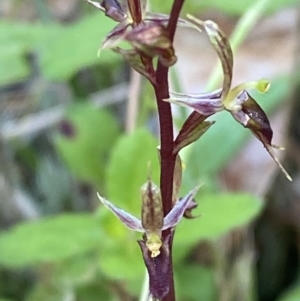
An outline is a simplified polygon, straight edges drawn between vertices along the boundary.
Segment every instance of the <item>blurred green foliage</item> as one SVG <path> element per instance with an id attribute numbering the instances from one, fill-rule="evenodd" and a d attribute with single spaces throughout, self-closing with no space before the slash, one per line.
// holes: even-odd
<path id="1" fill-rule="evenodd" d="M 296 285 L 288 290 L 286 293 L 285 292 L 281 298 L 279 298 L 279 301 L 298 301 L 300 298 L 300 289 L 299 284 L 298 282 L 296 287 Z"/>
<path id="2" fill-rule="evenodd" d="M 105 180 L 105 168 L 108 155 L 117 138 L 120 134 L 120 130 L 117 121 L 108 111 L 96 109 L 89 103 L 73 105 L 68 111 L 62 123 L 62 127 L 65 126 L 69 129 L 70 133 L 63 134 L 63 128 L 61 134 L 57 134 L 54 141 L 59 153 L 66 163 L 73 174 L 79 179 L 91 183 L 101 190 L 101 185 Z"/>
<path id="3" fill-rule="evenodd" d="M 183 11 L 185 13 L 197 12 L 205 10 L 216 9 L 222 12 L 232 15 L 236 15 L 238 16 L 242 14 L 249 8 L 250 8 L 254 1 L 248 0 L 234 0 L 230 1 L 208 0 L 204 0 L 200 1 L 196 0 L 186 1 Z M 276 1 L 271 1 L 269 6 L 267 10 L 268 13 L 273 13 L 282 9 L 289 6 L 293 6 L 298 4 L 298 0 L 278 0 Z M 163 1 L 157 0 L 150 0 L 151 5 L 154 11 L 168 13 L 172 4 L 172 0 L 167 0 Z"/>
<path id="4" fill-rule="evenodd" d="M 9 84 L 24 79 L 30 75 L 30 70 L 28 62 L 26 60 L 26 54 L 31 53 L 37 55 L 42 74 L 48 79 L 58 81 L 63 81 L 67 80 L 76 72 L 85 67 L 100 63 L 100 59 L 96 54 L 101 42 L 114 25 L 114 22 L 99 13 L 84 17 L 80 22 L 73 25 L 44 24 L 18 23 L 0 20 L 0 85 Z M 101 64 L 106 64 L 110 65 L 120 61 L 120 58 L 115 54 L 109 51 L 102 51 L 101 56 Z"/>

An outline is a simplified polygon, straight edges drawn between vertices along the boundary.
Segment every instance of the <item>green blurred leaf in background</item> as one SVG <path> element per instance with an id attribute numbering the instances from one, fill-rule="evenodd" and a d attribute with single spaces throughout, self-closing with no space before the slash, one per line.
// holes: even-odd
<path id="1" fill-rule="evenodd" d="M 100 228 L 96 218 L 89 214 L 63 214 L 52 217 L 47 217 L 39 220 L 22 223 L 7 231 L 2 232 L 0 236 L 0 263 L 5 266 L 12 267 L 21 267 L 45 263 L 58 262 L 64 259 L 90 251 L 98 248 L 102 240 L 101 228 Z"/>
<path id="2" fill-rule="evenodd" d="M 147 181 L 149 173 L 148 168 L 149 161 L 151 165 L 151 175 L 154 182 L 158 185 L 159 181 L 159 167 L 157 147 L 158 145 L 157 139 L 146 129 L 142 128 L 129 135 L 122 136 L 117 143 L 112 152 L 107 174 L 107 194 L 106 198 L 111 201 L 132 213 L 140 215 L 141 205 L 141 198 L 140 189 L 143 184 Z"/>
<path id="3" fill-rule="evenodd" d="M 206 194 L 197 198 L 199 205 L 195 214 L 200 214 L 200 216 L 191 220 L 183 220 L 176 229 L 176 233 L 174 245 L 174 258 L 177 260 L 182 259 L 187 255 L 187 250 L 191 250 L 200 240 L 214 240 L 218 238 L 232 230 L 246 225 L 254 219 L 258 215 L 262 208 L 263 202 L 250 195 L 239 193 L 228 193 L 226 194 Z"/>
<path id="4" fill-rule="evenodd" d="M 70 132 L 68 134 L 68 128 L 66 135 L 57 135 L 54 140 L 56 146 L 59 152 L 66 163 L 75 176 L 79 179 L 91 183 L 99 189 L 104 188 L 106 162 L 109 156 L 109 152 L 120 133 L 120 131 L 117 120 L 108 111 L 97 109 L 89 103 L 73 105 L 67 113 L 61 127 L 69 127 Z"/>

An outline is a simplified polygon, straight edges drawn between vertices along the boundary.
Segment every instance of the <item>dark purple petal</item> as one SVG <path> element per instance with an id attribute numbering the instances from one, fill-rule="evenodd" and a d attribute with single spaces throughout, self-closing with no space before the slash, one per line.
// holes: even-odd
<path id="1" fill-rule="evenodd" d="M 145 232 L 145 231 L 140 220 L 134 216 L 130 214 L 124 210 L 114 205 L 110 202 L 104 198 L 102 197 L 97 193 L 97 195 L 99 199 L 103 204 L 106 207 L 112 211 L 119 219 L 122 223 L 130 229 L 136 231 L 141 232 Z"/>
<path id="2" fill-rule="evenodd" d="M 122 22 L 126 18 L 126 14 L 123 8 L 119 2 L 120 1 L 114 0 L 103 0 L 100 5 L 100 3 L 95 1 L 87 0 L 85 1 L 89 2 L 92 5 L 101 10 L 105 12 L 105 15 L 118 22 Z"/>
<path id="3" fill-rule="evenodd" d="M 165 216 L 164 221 L 164 225 L 162 229 L 163 230 L 174 227 L 175 226 L 179 223 L 186 209 L 190 203 L 191 201 L 195 196 L 200 186 L 197 186 L 184 197 L 179 201 L 178 201 L 169 213 Z"/>
<path id="4" fill-rule="evenodd" d="M 259 133 L 258 134 L 263 136 L 265 141 L 270 145 L 272 144 L 273 132 L 270 123 L 266 114 L 263 110 L 253 98 L 245 91 L 244 92 L 240 94 L 238 98 L 243 100 L 241 103 L 242 108 L 242 112 L 246 114 L 249 118 L 249 120 L 246 126 L 248 128 L 255 132 Z"/>
<path id="5" fill-rule="evenodd" d="M 267 116 L 261 107 L 257 103 L 246 91 L 242 91 L 238 96 L 238 98 L 241 108 L 239 111 L 231 111 L 231 113 L 236 120 L 241 123 L 244 127 L 249 128 L 252 132 L 262 143 L 281 170 L 289 180 L 292 180 L 289 175 L 283 167 L 276 156 L 274 151 L 272 147 L 272 143 L 273 133 L 270 123 Z"/>
<path id="6" fill-rule="evenodd" d="M 149 275 L 149 283 L 150 295 L 154 298 L 160 300 L 169 292 L 170 285 L 172 276 L 171 273 L 170 251 L 169 246 L 171 245 L 173 237 L 173 232 L 164 239 L 162 245 L 160 254 L 156 257 L 151 257 L 151 254 L 147 248 L 145 240 L 139 240 L 138 242 L 140 246 L 145 264 Z"/>

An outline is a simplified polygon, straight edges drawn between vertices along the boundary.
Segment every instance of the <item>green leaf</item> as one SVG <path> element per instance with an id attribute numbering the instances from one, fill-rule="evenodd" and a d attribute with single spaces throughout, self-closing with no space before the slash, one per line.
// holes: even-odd
<path id="1" fill-rule="evenodd" d="M 41 263 L 56 262 L 66 258 L 84 253 L 97 248 L 101 242 L 101 232 L 97 221 L 93 216 L 86 214 L 66 214 L 58 216 L 49 217 L 39 220 L 23 223 L 18 225 L 6 232 L 2 232 L 0 236 L 0 264 L 10 267 L 19 267 L 32 265 Z"/>
<path id="2" fill-rule="evenodd" d="M 112 146 L 115 142 L 119 134 L 119 128 L 117 122 L 113 116 L 106 111 L 97 109 L 88 103 L 83 103 L 85 104 L 72 106 L 66 116 L 65 121 L 71 126 L 74 133 L 70 135 L 70 137 L 60 135 L 55 138 L 55 144 L 62 157 L 75 175 L 80 179 L 91 183 L 98 187 L 104 186 L 103 185 L 107 157 Z"/>
<path id="3" fill-rule="evenodd" d="M 215 274 L 213 270 L 208 268 L 200 267 L 202 266 L 192 265 L 180 265 L 175 267 L 175 277 L 176 291 L 178 291 L 179 300 L 191 300 L 196 301 L 200 300 L 211 301 L 216 300 Z"/>
<path id="4" fill-rule="evenodd" d="M 82 68 L 96 64 L 113 64 L 121 61 L 121 57 L 109 51 L 103 51 L 100 58 L 97 57 L 97 51 L 101 42 L 108 32 L 117 24 L 100 13 L 97 13 L 86 17 L 74 25 L 60 26 L 55 24 L 47 25 L 23 23 L 15 23 L 4 21 L 0 22 L 0 84 L 5 84 L 14 82 L 23 79 L 29 75 L 30 71 L 24 59 L 25 54 L 31 52 L 37 55 L 42 68 L 42 72 L 48 79 L 55 80 L 68 80 L 71 76 Z"/>
<path id="5" fill-rule="evenodd" d="M 21 48 L 15 47 L 5 49 L 0 46 L 0 86 L 10 84 L 19 81 L 23 80 L 30 75 L 30 69 L 27 62 L 23 56 L 23 51 Z"/>
<path id="6" fill-rule="evenodd" d="M 212 9 L 216 9 L 229 14 L 234 15 L 241 15 L 253 4 L 253 0 L 234 0 L 230 1 L 224 0 L 203 0 L 201 1 L 195 0 L 191 1 L 188 1 L 184 7 L 183 13 L 200 12 L 204 10 Z M 283 9 L 287 7 L 295 6 L 299 0 L 278 0 L 274 1 L 270 1 L 270 3 L 267 12 L 270 13 L 274 13 Z M 172 0 L 167 0 L 163 1 L 157 0 L 151 0 L 151 6 L 154 11 L 169 13 L 172 2 Z"/>
<path id="7" fill-rule="evenodd" d="M 28 301 L 41 301 L 39 300 L 47 301 L 51 301 L 64 300 L 68 298 L 69 297 L 71 288 L 65 283 L 56 283 L 54 279 L 50 279 L 50 281 L 43 283 L 39 284 L 33 288 L 33 290 L 27 295 L 25 300 Z"/>
<path id="8" fill-rule="evenodd" d="M 45 35 L 55 32 L 56 27 L 51 28 L 49 27 L 45 28 L 40 25 L 34 25 L 26 23 L 15 23 L 4 21 L 0 21 L 0 85 L 10 84 L 24 79 L 30 75 L 30 68 L 28 63 L 25 59 L 25 54 L 36 48 L 38 40 Z"/>
<path id="9" fill-rule="evenodd" d="M 133 280 L 139 281 L 141 276 L 144 270 L 145 269 L 141 252 L 136 240 L 132 240 L 132 246 L 129 248 L 126 246 L 115 245 L 114 248 L 105 248 L 101 252 L 99 263 L 100 269 L 104 273 L 106 277 L 116 280 L 124 280 L 128 281 Z"/>
<path id="10" fill-rule="evenodd" d="M 197 201 L 199 205 L 196 213 L 192 214 L 201 214 L 201 216 L 191 220 L 182 220 L 176 228 L 174 252 L 174 257 L 178 259 L 183 257 L 186 255 L 186 251 L 197 244 L 201 240 L 205 239 L 212 240 L 217 238 L 229 231 L 247 224 L 257 216 L 263 205 L 261 201 L 254 197 L 246 194 L 209 194 L 198 197 Z"/>
<path id="11" fill-rule="evenodd" d="M 118 142 L 113 150 L 107 173 L 107 194 L 106 198 L 115 204 L 127 210 L 131 213 L 140 215 L 141 205 L 141 200 L 140 187 L 147 181 L 148 175 L 148 163 L 151 162 L 151 173 L 153 181 L 157 184 L 159 184 L 158 180 L 159 170 L 157 147 L 157 140 L 145 129 L 138 129 L 133 134 L 122 137 Z"/>
<path id="12" fill-rule="evenodd" d="M 290 289 L 285 293 L 283 295 L 280 299 L 279 297 L 279 301 L 299 301 L 300 299 L 300 287 L 298 282 L 298 285 Z"/>
<path id="13" fill-rule="evenodd" d="M 137 239 L 141 239 L 141 234 L 132 232 L 127 229 L 125 235 L 116 239 L 108 235 L 105 238 L 105 243 L 101 245 L 99 257 L 99 267 L 101 271 L 106 278 L 126 283 L 127 289 L 130 293 L 135 295 L 140 293 L 144 274 L 145 274 L 145 267 L 140 248 L 137 242 Z M 117 224 L 125 228 L 121 223 Z"/>
<path id="14" fill-rule="evenodd" d="M 64 80 L 68 79 L 76 72 L 84 67 L 91 66 L 95 64 L 109 64 L 121 61 L 121 57 L 109 51 L 102 51 L 100 58 L 97 56 L 97 52 L 103 39 L 116 24 L 116 23 L 111 20 L 100 13 L 97 13 L 82 19 L 78 24 L 61 27 L 60 31 L 56 36 L 52 36 L 42 44 L 42 52 L 41 63 L 44 74 L 47 78 L 54 80 Z"/>
<path id="15" fill-rule="evenodd" d="M 52 277 L 54 278 L 57 283 L 61 283 L 65 282 L 65 279 L 68 279 L 68 284 L 73 286 L 86 285 L 97 278 L 98 272 L 97 264 L 98 258 L 98 251 L 93 253 L 84 254 L 80 254 L 77 256 L 73 256 L 64 260 L 55 266 L 53 269 Z"/>
<path id="16" fill-rule="evenodd" d="M 96 281 L 88 283 L 87 285 L 79 287 L 76 287 L 76 300 L 85 301 L 105 300 L 106 301 L 118 301 L 119 299 L 116 295 L 112 293 L 111 284 L 109 281 L 106 282 L 101 279 L 97 279 Z M 40 301 L 41 299 L 36 300 Z"/>

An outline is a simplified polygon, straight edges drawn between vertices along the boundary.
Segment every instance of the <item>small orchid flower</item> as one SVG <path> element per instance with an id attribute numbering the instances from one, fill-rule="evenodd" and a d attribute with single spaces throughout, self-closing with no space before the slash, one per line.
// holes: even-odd
<path id="1" fill-rule="evenodd" d="M 246 128 L 249 128 L 254 135 L 260 140 L 273 159 L 288 179 L 291 180 L 291 178 L 280 163 L 272 148 L 280 148 L 272 144 L 273 133 L 267 116 L 263 110 L 249 94 L 248 89 L 255 89 L 261 93 L 266 93 L 270 86 L 269 81 L 265 79 L 241 84 L 233 88 L 231 87 L 233 66 L 233 56 L 231 47 L 227 38 L 223 32 L 219 28 L 217 24 L 212 21 L 201 21 L 191 16 L 187 16 L 196 23 L 204 27 L 207 34 L 212 45 L 216 51 L 221 61 L 224 76 L 222 89 L 204 94 L 192 94 L 170 93 L 170 99 L 166 99 L 165 101 L 192 108 L 197 112 L 191 115 L 184 125 L 185 133 L 181 135 L 181 139 L 185 139 L 189 134 L 189 129 L 193 120 L 197 123 L 192 127 L 197 130 L 207 117 L 224 110 L 230 112 L 235 119 Z"/>
<path id="2" fill-rule="evenodd" d="M 160 62 L 166 66 L 174 65 L 177 60 L 172 43 L 166 28 L 169 18 L 167 15 L 146 12 L 147 0 L 104 0 L 100 3 L 92 0 L 85 0 L 90 4 L 102 11 L 110 18 L 120 23 L 109 32 L 102 44 L 101 49 L 109 48 L 123 56 L 135 70 L 145 76 L 153 83 L 155 83 L 152 65 L 152 61 L 153 57 L 157 56 Z M 195 25 L 185 20 L 179 19 L 177 25 L 197 29 Z M 134 49 L 123 49 L 118 46 L 123 41 L 128 42 Z"/>
<path id="3" fill-rule="evenodd" d="M 154 298 L 160 300 L 168 293 L 171 278 L 170 253 L 169 247 L 175 231 L 172 231 L 166 236 L 162 236 L 162 231 L 169 229 L 174 230 L 174 227 L 178 224 L 184 215 L 186 210 L 190 211 L 198 205 L 194 202 L 194 198 L 200 186 L 195 188 L 184 197 L 179 199 L 178 194 L 181 183 L 181 162 L 179 154 L 176 159 L 176 164 L 174 172 L 174 179 L 173 184 L 175 188 L 173 191 L 173 208 L 164 218 L 160 189 L 154 184 L 149 176 L 147 181 L 141 188 L 142 205 L 141 212 L 141 219 L 134 216 L 105 199 L 98 194 L 98 197 L 105 207 L 111 210 L 125 226 L 132 230 L 143 233 L 143 239 L 138 241 L 149 276 L 149 285 L 150 295 Z"/>
<path id="4" fill-rule="evenodd" d="M 150 257 L 157 257 L 160 253 L 160 249 L 162 245 L 162 231 L 170 228 L 174 228 L 180 221 L 186 209 L 190 204 L 199 188 L 197 187 L 191 191 L 184 197 L 180 200 L 176 202 L 171 211 L 163 218 L 163 212 L 160 189 L 149 179 L 141 188 L 142 200 L 141 220 L 122 209 L 116 206 L 98 194 L 98 197 L 102 203 L 116 215 L 122 223 L 130 229 L 139 232 L 145 233 L 146 237 L 145 243 L 152 256 Z"/>

